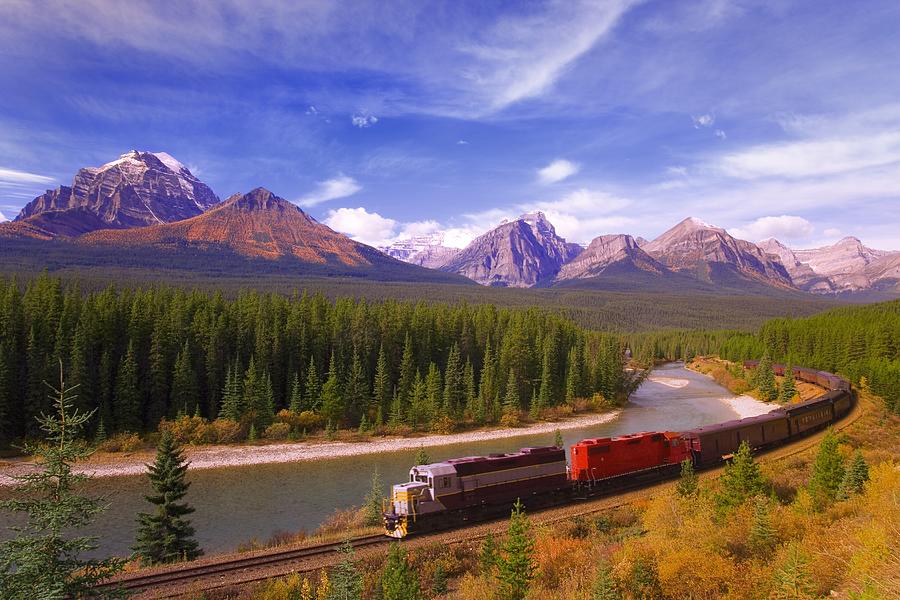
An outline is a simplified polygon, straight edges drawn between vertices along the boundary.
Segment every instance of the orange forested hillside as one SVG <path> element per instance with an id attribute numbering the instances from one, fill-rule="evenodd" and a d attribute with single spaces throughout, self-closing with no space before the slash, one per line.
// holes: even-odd
<path id="1" fill-rule="evenodd" d="M 320 264 L 337 263 L 353 267 L 370 265 L 370 249 L 317 222 L 295 205 L 263 188 L 258 188 L 244 195 L 235 195 L 220 205 L 198 216 L 181 221 L 135 229 L 97 231 L 78 238 L 81 243 L 129 246 L 181 247 L 186 246 L 226 248 L 244 256 L 273 259 L 293 256 L 301 261 Z"/>

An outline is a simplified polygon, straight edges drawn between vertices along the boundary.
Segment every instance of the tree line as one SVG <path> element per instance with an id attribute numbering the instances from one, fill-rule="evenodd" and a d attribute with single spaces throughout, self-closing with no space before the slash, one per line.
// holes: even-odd
<path id="1" fill-rule="evenodd" d="M 529 410 L 534 414 L 572 399 L 598 393 L 613 401 L 628 394 L 635 383 L 624 369 L 623 345 L 619 336 L 586 331 L 562 316 L 540 309 L 503 309 L 490 305 L 385 301 L 377 303 L 347 297 L 330 300 L 319 294 L 277 295 L 246 291 L 229 300 L 219 294 L 160 286 L 149 289 L 118 289 L 84 292 L 77 285 L 44 275 L 22 286 L 14 280 L 0 280 L 0 431 L 6 441 L 39 434 L 35 418 L 49 409 L 42 382 L 51 379 L 60 360 L 79 393 L 78 410 L 98 410 L 90 430 L 142 432 L 156 429 L 162 419 L 185 415 L 243 420 L 262 432 L 280 409 L 312 413 L 330 427 L 356 427 L 381 421 L 423 427 L 438 422 L 495 422 L 505 410 Z"/>

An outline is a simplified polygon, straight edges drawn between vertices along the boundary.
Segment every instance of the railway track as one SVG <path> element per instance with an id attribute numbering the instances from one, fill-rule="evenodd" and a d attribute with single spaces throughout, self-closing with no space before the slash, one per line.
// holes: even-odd
<path id="1" fill-rule="evenodd" d="M 336 562 L 336 553 L 344 542 L 333 542 L 314 546 L 266 551 L 254 555 L 204 560 L 123 575 L 105 584 L 98 586 L 98 590 L 119 588 L 127 591 L 135 598 L 169 598 L 189 593 L 243 585 L 296 572 L 312 572 Z M 614 495 L 541 510 L 533 515 L 537 523 L 554 523 L 623 506 L 641 498 L 651 497 L 672 486 L 671 479 L 636 489 L 624 489 Z M 420 535 L 404 541 L 404 545 L 417 546 L 436 542 L 452 544 L 481 539 L 504 525 L 505 518 L 467 526 L 464 532 L 458 529 Z M 774 448 L 760 454 L 760 461 L 780 460 L 806 451 L 818 444 L 825 432 L 819 431 L 790 444 Z M 380 534 L 349 539 L 352 548 L 358 551 L 373 550 L 394 541 Z M 855 401 L 851 412 L 833 426 L 837 430 L 844 429 L 860 418 L 863 413 L 860 403 Z M 725 468 L 720 466 L 703 472 L 701 476 L 705 479 L 717 477 Z"/>

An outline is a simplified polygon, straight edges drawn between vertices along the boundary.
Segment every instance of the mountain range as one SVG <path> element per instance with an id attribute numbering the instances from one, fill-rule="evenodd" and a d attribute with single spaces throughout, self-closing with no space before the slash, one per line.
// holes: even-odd
<path id="1" fill-rule="evenodd" d="M 772 238 L 756 244 L 733 237 L 726 230 L 689 217 L 651 241 L 625 234 L 601 234 L 584 247 L 561 238 L 543 212 L 532 212 L 499 225 L 471 241 L 464 249 L 447 247 L 441 233 L 407 239 L 379 249 L 362 244 L 316 221 L 294 204 L 261 187 L 223 201 L 181 163 L 168 154 L 133 150 L 102 166 L 79 169 L 71 185 L 48 190 L 27 204 L 14 221 L 0 223 L 0 255 L 14 253 L 34 259 L 35 243 L 55 244 L 62 262 L 113 263 L 123 265 L 177 268 L 179 261 L 218 270 L 241 268 L 266 271 L 276 268 L 285 273 L 361 277 L 381 280 L 468 283 L 505 287 L 569 287 L 715 291 L 719 289 L 758 290 L 836 294 L 875 290 L 892 294 L 900 293 L 900 253 L 869 249 L 856 238 L 846 238 L 831 246 L 807 250 L 792 249 Z"/>

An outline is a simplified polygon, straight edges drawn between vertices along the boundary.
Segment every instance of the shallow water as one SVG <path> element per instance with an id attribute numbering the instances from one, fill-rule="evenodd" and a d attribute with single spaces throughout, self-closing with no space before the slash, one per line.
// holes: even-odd
<path id="1" fill-rule="evenodd" d="M 406 480 L 416 452 L 407 451 L 283 464 L 255 465 L 189 471 L 190 489 L 187 500 L 197 509 L 192 518 L 199 541 L 207 553 L 228 551 L 253 538 L 264 541 L 277 532 L 312 531 L 336 509 L 360 504 L 371 485 L 371 475 L 377 468 L 385 484 Z M 562 432 L 565 443 L 569 445 L 583 438 L 609 436 L 641 431 L 680 430 L 736 418 L 738 414 L 720 399 L 734 397 L 706 376 L 687 370 L 679 362 L 656 368 L 617 418 L 604 424 Z M 90 482 L 90 492 L 107 496 L 110 507 L 89 531 L 100 537 L 101 547 L 95 555 L 126 555 L 134 538 L 136 513 L 149 507 L 142 495 L 149 492 L 146 476 L 102 477 Z M 430 458 L 435 461 L 451 457 L 513 451 L 525 446 L 550 445 L 554 439 L 553 433 L 426 448 Z M 10 524 L 8 514 L 1 514 L 0 527 Z M 0 489 L 0 498 L 9 497 L 10 489 Z"/>

